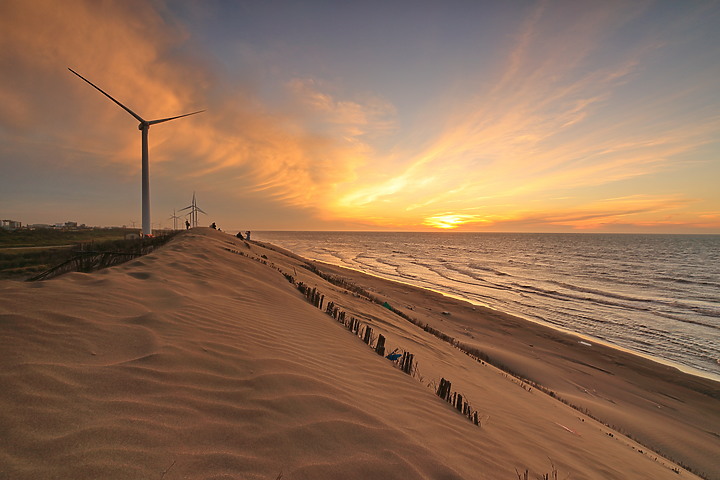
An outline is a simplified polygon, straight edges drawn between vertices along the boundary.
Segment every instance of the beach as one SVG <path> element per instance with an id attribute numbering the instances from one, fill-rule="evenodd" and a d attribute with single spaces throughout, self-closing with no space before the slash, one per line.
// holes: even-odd
<path id="1" fill-rule="evenodd" d="M 2 349 L 0 376 L 0 479 L 100 478 L 109 479 L 333 479 L 340 478 L 515 479 L 527 470 L 531 479 L 555 472 L 562 479 L 698 478 L 679 463 L 710 479 L 720 478 L 720 384 L 519 318 L 435 293 L 326 264 L 314 263 L 266 243 L 248 242 L 205 227 L 183 232 L 158 251 L 121 265 L 91 273 L 71 273 L 43 283 L 0 282 L 0 322 Z M 414 355 L 410 375 L 347 329 L 350 317 L 372 331 L 372 346 L 382 334 L 388 354 L 395 350 Z M 451 392 L 468 402 L 459 410 L 436 394 L 442 379 L 452 381 Z M 310 289 L 322 298 L 322 309 L 307 300 Z M 483 352 L 484 357 L 466 355 L 468 351 Z M 330 301 L 336 310 L 325 313 Z"/>
<path id="2" fill-rule="evenodd" d="M 255 232 L 254 239 L 278 245 L 306 258 L 360 271 L 371 275 L 437 292 L 552 327 L 585 336 L 592 343 L 605 343 L 681 369 L 686 372 L 720 381 L 720 279 L 720 235 L 649 235 L 570 233 L 561 234 L 442 232 L 274 232 Z"/>

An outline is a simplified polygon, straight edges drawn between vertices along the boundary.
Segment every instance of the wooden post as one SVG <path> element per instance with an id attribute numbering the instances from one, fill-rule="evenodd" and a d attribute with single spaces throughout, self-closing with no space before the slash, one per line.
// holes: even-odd
<path id="1" fill-rule="evenodd" d="M 363 342 L 368 345 L 370 344 L 371 334 L 372 334 L 372 330 L 368 325 L 365 329 L 364 335 Z"/>
<path id="2" fill-rule="evenodd" d="M 403 372 L 407 374 L 411 374 L 412 372 L 413 361 L 414 355 L 407 352 L 404 352 L 401 358 L 400 367 Z"/>
<path id="3" fill-rule="evenodd" d="M 450 403 L 452 399 L 451 382 L 443 378 L 442 377 L 438 390 L 437 395 L 447 402 Z"/>
<path id="4" fill-rule="evenodd" d="M 375 350 L 379 355 L 384 356 L 385 350 L 385 338 L 383 335 L 379 335 L 378 340 L 377 346 L 376 346 Z"/>

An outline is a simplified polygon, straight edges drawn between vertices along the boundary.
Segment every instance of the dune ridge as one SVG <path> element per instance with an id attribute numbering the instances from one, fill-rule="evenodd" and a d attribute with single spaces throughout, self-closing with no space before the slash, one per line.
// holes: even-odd
<path id="1" fill-rule="evenodd" d="M 660 478 L 697 477 L 633 441 L 540 392 L 523 389 L 493 367 L 479 363 L 394 314 L 316 276 L 298 257 L 203 228 L 183 233 L 156 252 L 122 265 L 89 274 L 73 273 L 43 283 L 0 282 L 0 336 L 2 344 L 0 388 L 0 479 L 88 478 L 317 479 L 343 478 L 512 479 L 527 468 L 534 477 L 557 467 L 562 479 Z M 280 272 L 323 291 L 327 299 L 386 336 L 388 345 L 412 352 L 419 366 L 419 378 L 407 376 L 312 304 Z M 431 382 L 446 376 L 486 419 L 476 427 L 435 394 Z M 414 295 L 403 291 L 390 301 L 411 305 L 419 316 L 430 301 L 435 318 L 445 308 L 436 297 L 416 289 Z M 373 289 L 386 288 L 373 280 L 367 280 Z"/>

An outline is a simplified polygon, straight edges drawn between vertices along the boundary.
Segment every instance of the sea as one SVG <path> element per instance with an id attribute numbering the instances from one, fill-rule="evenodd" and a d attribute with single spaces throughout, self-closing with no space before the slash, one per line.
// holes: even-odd
<path id="1" fill-rule="evenodd" d="M 272 243 L 307 258 L 357 270 L 365 273 L 431 290 L 581 335 L 588 342 L 601 342 L 677 367 L 686 372 L 720 381 L 720 235 L 588 234 L 426 232 L 422 233 L 351 232 L 292 232 L 264 231 L 251 233 L 253 239 Z"/>

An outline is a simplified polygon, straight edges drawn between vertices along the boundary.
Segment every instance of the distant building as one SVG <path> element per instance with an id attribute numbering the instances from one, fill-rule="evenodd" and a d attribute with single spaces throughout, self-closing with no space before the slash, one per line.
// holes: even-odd
<path id="1" fill-rule="evenodd" d="M 74 229 L 78 227 L 78 226 L 77 222 L 74 222 L 69 221 L 65 222 L 59 222 L 54 224 L 54 228 L 57 229 Z"/>
<path id="2" fill-rule="evenodd" d="M 0 220 L 0 228 L 4 229 L 5 230 L 13 230 L 18 229 L 22 227 L 22 223 L 18 221 L 10 220 Z"/>

